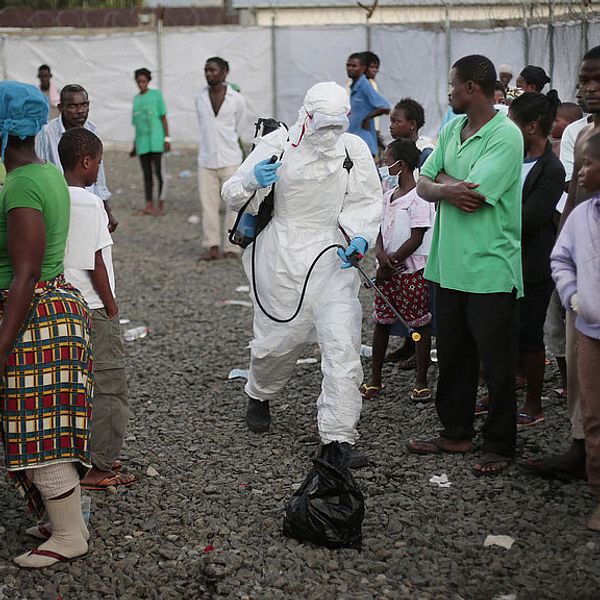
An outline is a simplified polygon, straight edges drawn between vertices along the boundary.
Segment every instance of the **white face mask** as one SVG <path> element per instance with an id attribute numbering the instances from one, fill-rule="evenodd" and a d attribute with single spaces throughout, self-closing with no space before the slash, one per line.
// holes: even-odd
<path id="1" fill-rule="evenodd" d="M 401 161 L 397 161 L 389 166 L 386 165 L 378 168 L 381 180 L 385 183 L 391 188 L 398 187 L 399 181 L 399 176 L 402 172 L 401 170 L 395 175 L 391 175 L 389 171 L 390 168 L 398 164 Z"/>
<path id="2" fill-rule="evenodd" d="M 329 148 L 335 145 L 340 138 L 344 130 L 340 127 L 336 127 L 334 128 L 325 128 L 319 129 L 314 132 L 312 136 L 314 145 L 317 145 Z"/>

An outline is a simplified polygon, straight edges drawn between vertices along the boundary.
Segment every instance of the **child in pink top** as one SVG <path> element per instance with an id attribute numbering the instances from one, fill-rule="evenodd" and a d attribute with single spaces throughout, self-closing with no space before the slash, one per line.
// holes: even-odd
<path id="1" fill-rule="evenodd" d="M 417 402 L 432 399 L 432 392 L 428 385 L 427 374 L 430 362 L 431 336 L 428 283 L 422 278 L 429 251 L 431 230 L 435 216 L 435 209 L 433 204 L 424 200 L 417 195 L 413 172 L 419 161 L 420 153 L 413 141 L 399 138 L 390 144 L 384 154 L 385 166 L 380 169 L 383 181 L 388 183 L 390 189 L 384 194 L 382 222 L 376 245 L 378 268 L 376 278 L 377 284 L 393 306 L 408 323 L 421 334 L 421 340 L 417 345 L 416 354 L 417 368 L 415 385 L 410 397 Z M 389 339 L 391 325 L 397 321 L 396 316 L 376 294 L 374 304 L 374 316 L 375 326 L 373 340 L 372 373 L 369 383 L 363 385 L 361 391 L 364 398 L 373 398 L 382 388 L 382 367 Z"/>

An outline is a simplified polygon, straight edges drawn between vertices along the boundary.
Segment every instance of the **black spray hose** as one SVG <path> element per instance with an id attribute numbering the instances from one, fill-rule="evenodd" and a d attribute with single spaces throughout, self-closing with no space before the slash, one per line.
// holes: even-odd
<path id="1" fill-rule="evenodd" d="M 273 316 L 265 309 L 261 302 L 258 294 L 255 273 L 255 258 L 257 237 L 253 242 L 252 253 L 252 272 L 251 270 L 253 292 L 260 310 L 271 320 L 278 323 L 288 323 L 295 319 L 301 310 L 309 280 L 312 272 L 320 258 L 328 251 L 332 249 L 340 249 L 345 250 L 345 247 L 340 244 L 332 244 L 322 249 L 313 261 L 308 270 L 302 289 L 298 305 L 295 311 L 289 318 L 281 319 Z M 358 262 L 363 255 L 355 254 L 350 257 L 351 263 L 359 272 L 363 277 L 366 284 L 378 294 L 398 319 L 407 329 L 411 338 L 416 342 L 421 341 L 421 334 L 408 325 L 408 324 L 386 297 L 376 284 L 370 279 Z"/>
<path id="2" fill-rule="evenodd" d="M 265 309 L 260 300 L 257 288 L 255 272 L 255 258 L 257 237 L 252 244 L 252 282 L 253 292 L 258 306 L 265 316 L 277 323 L 288 323 L 295 319 L 301 310 L 310 276 L 317 263 L 320 259 L 327 251 L 340 248 L 343 250 L 345 248 L 340 244 L 332 244 L 322 249 L 313 261 L 308 270 L 302 289 L 298 305 L 294 313 L 289 318 L 281 319 L 272 315 Z"/>

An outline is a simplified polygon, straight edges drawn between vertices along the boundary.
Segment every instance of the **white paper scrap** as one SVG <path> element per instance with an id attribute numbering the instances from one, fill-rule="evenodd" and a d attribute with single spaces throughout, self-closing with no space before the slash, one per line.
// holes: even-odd
<path id="1" fill-rule="evenodd" d="M 508 550 L 511 548 L 515 541 L 512 537 L 505 535 L 487 535 L 487 536 L 484 542 L 484 547 L 495 545 L 502 547 Z"/>
<path id="2" fill-rule="evenodd" d="M 297 360 L 295 363 L 299 365 L 304 364 L 315 364 L 319 361 L 315 358 L 309 357 L 307 358 L 302 358 Z"/>
<path id="3" fill-rule="evenodd" d="M 433 475 L 429 480 L 430 484 L 431 483 L 439 485 L 437 486 L 443 488 L 447 488 L 451 486 L 451 482 L 448 480 L 447 476 L 444 472 L 441 476 Z"/>
<path id="4" fill-rule="evenodd" d="M 243 379 L 247 380 L 249 376 L 249 370 L 241 369 L 233 369 L 229 372 L 228 376 L 228 380 L 239 379 Z"/>
<path id="5" fill-rule="evenodd" d="M 247 307 L 252 307 L 252 302 L 243 300 L 224 300 L 221 305 L 231 305 Z"/>
<path id="6" fill-rule="evenodd" d="M 235 291 L 239 293 L 249 293 L 250 289 L 248 285 L 240 285 L 242 286 L 238 286 Z"/>

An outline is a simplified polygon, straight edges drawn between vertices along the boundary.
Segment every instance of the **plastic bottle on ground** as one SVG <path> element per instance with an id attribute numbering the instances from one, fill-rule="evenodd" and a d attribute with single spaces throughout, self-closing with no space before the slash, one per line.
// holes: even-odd
<path id="1" fill-rule="evenodd" d="M 138 339 L 141 339 L 146 337 L 148 333 L 148 328 L 144 326 L 139 326 L 134 328 L 126 330 L 123 335 L 126 341 L 134 341 Z"/>

